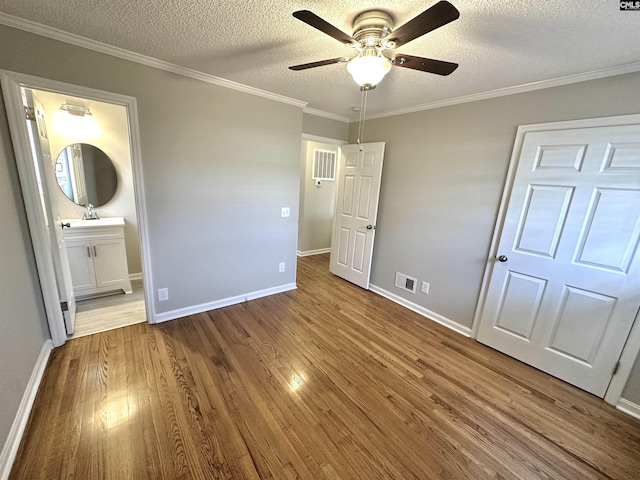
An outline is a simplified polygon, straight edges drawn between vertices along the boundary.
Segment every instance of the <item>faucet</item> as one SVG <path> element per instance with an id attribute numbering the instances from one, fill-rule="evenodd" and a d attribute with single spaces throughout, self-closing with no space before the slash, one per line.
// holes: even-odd
<path id="1" fill-rule="evenodd" d="M 90 202 L 87 206 L 87 212 L 83 214 L 83 220 L 99 219 L 98 215 L 97 214 L 93 209 L 94 208 L 92 204 Z"/>

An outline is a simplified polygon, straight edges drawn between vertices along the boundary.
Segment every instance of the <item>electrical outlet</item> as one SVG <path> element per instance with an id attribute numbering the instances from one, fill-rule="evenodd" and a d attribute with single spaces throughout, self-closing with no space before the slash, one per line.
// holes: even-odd
<path id="1" fill-rule="evenodd" d="M 421 283 L 421 287 L 420 291 L 425 294 L 429 294 L 430 284 L 424 281 Z"/>
<path id="2" fill-rule="evenodd" d="M 157 292 L 158 297 L 158 301 L 167 301 L 168 299 L 168 288 L 159 288 Z"/>
<path id="3" fill-rule="evenodd" d="M 288 207 L 282 207 L 281 210 L 281 217 L 290 217 L 290 208 Z"/>
<path id="4" fill-rule="evenodd" d="M 280 262 L 279 265 L 279 271 L 280 273 L 285 272 L 285 262 Z"/>

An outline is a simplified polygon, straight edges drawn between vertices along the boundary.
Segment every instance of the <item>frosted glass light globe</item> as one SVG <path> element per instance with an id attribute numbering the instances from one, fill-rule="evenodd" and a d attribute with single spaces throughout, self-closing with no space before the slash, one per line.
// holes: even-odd
<path id="1" fill-rule="evenodd" d="M 347 69 L 357 84 L 361 86 L 367 85 L 374 86 L 378 84 L 391 69 L 391 62 L 385 57 L 381 55 L 368 55 L 364 56 L 360 55 L 350 61 L 347 65 Z"/>

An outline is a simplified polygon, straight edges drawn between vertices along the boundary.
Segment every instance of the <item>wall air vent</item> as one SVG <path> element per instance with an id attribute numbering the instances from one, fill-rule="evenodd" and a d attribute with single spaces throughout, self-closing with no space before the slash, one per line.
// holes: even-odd
<path id="1" fill-rule="evenodd" d="M 314 159 L 312 180 L 322 180 L 335 181 L 336 167 L 336 152 L 327 150 L 314 149 Z"/>
<path id="2" fill-rule="evenodd" d="M 415 278 L 399 272 L 396 272 L 395 282 L 395 286 L 406 291 L 410 292 L 414 294 L 416 293 L 417 283 L 417 279 Z"/>

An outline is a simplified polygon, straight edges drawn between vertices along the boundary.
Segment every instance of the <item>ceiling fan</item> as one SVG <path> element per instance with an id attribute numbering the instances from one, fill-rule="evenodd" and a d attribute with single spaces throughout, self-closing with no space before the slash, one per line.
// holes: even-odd
<path id="1" fill-rule="evenodd" d="M 397 66 L 442 75 L 449 75 L 457 68 L 459 64 L 397 53 L 390 56 L 383 54 L 387 50 L 391 50 L 404 45 L 417 38 L 459 18 L 459 11 L 448 1 L 440 1 L 395 30 L 393 30 L 393 18 L 387 13 L 380 10 L 365 11 L 356 17 L 353 26 L 353 36 L 348 35 L 310 11 L 302 10 L 293 13 L 294 17 L 319 30 L 346 45 L 353 48 L 359 53 L 354 57 L 341 57 L 292 66 L 288 68 L 295 71 L 340 63 L 348 63 L 347 69 L 363 90 L 369 90 L 375 87 L 393 66 Z"/>

